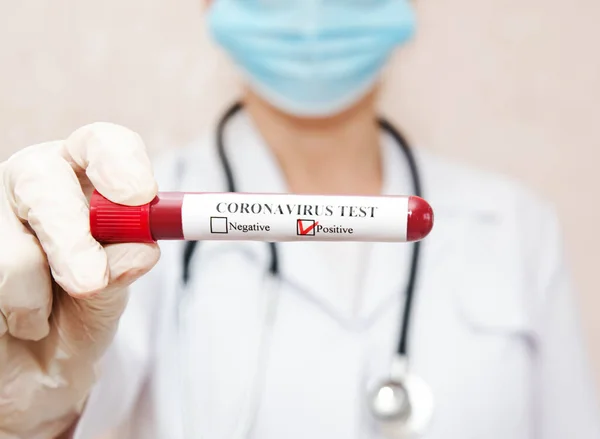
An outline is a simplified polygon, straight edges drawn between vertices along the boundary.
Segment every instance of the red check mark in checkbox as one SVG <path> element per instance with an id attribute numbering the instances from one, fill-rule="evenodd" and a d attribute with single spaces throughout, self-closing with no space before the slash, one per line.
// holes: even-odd
<path id="1" fill-rule="evenodd" d="M 313 220 L 303 220 L 299 219 L 298 221 L 297 219 L 297 229 L 298 235 L 305 236 L 309 235 L 314 237 L 315 233 L 315 228 L 318 224 L 318 222 Z"/>

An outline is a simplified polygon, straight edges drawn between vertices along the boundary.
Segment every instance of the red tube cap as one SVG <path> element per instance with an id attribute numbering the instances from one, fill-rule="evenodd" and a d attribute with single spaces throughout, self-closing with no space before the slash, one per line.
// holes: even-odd
<path id="1" fill-rule="evenodd" d="M 151 203 L 140 206 L 129 206 L 113 203 L 96 191 L 93 192 L 90 202 L 90 229 L 93 237 L 99 242 L 104 243 L 127 242 L 155 242 L 150 227 L 150 207 Z"/>

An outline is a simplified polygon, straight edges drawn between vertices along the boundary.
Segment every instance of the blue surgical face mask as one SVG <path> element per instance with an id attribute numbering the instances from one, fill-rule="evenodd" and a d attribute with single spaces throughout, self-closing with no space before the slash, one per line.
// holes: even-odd
<path id="1" fill-rule="evenodd" d="M 321 117 L 338 113 L 350 107 L 368 93 L 376 83 L 383 68 L 394 49 L 411 38 L 415 28 L 415 16 L 408 0 L 214 0 L 209 11 L 208 24 L 213 37 L 229 54 L 245 75 L 253 89 L 268 102 L 286 112 L 300 116 Z"/>

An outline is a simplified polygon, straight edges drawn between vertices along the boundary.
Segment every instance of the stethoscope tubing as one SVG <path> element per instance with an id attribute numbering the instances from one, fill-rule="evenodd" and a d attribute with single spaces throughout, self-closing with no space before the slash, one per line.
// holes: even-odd
<path id="1" fill-rule="evenodd" d="M 410 265 L 409 276 L 404 293 L 404 305 L 402 313 L 400 332 L 397 348 L 397 355 L 404 357 L 408 357 L 408 336 L 418 273 L 421 249 L 421 242 L 416 242 L 412 244 L 412 252 Z M 225 148 L 224 134 L 229 121 L 243 109 L 243 103 L 236 102 L 227 109 L 219 121 L 216 130 L 216 143 L 218 156 L 225 179 L 227 192 L 237 192 L 237 187 L 231 165 Z M 377 121 L 379 126 L 393 138 L 405 156 L 410 171 L 413 195 L 423 198 L 423 194 L 421 181 L 417 163 L 409 143 L 399 130 L 387 120 L 381 117 Z M 189 282 L 191 262 L 199 241 L 188 241 L 184 245 L 182 278 L 184 285 Z M 276 244 L 272 242 L 268 242 L 270 256 L 268 271 L 273 277 L 278 277 L 280 273 L 278 252 Z"/>

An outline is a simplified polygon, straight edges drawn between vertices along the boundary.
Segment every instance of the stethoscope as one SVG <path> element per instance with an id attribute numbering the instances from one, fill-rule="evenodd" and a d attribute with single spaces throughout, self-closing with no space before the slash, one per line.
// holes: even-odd
<path id="1" fill-rule="evenodd" d="M 405 438 L 421 434 L 429 422 L 433 411 L 433 399 L 430 389 L 424 381 L 410 372 L 408 361 L 408 349 L 407 342 L 420 258 L 421 242 L 412 243 L 409 276 L 405 290 L 399 341 L 387 378 L 372 384 L 367 392 L 366 403 L 374 421 L 378 423 L 383 435 L 390 438 Z M 216 130 L 216 145 L 219 159 L 225 178 L 227 192 L 238 192 L 229 159 L 225 150 L 224 134 L 228 123 L 243 107 L 242 102 L 236 102 L 226 111 L 218 122 Z M 414 195 L 422 197 L 421 181 L 416 161 L 404 136 L 387 120 L 379 117 L 378 125 L 393 138 L 401 150 L 409 167 Z M 184 246 L 182 279 L 184 286 L 189 282 L 191 261 L 198 246 L 198 241 L 187 241 Z M 271 279 L 279 279 L 280 275 L 277 243 L 267 242 L 270 255 L 268 269 L 268 274 Z M 244 433 L 240 433 L 238 437 L 244 437 Z"/>

